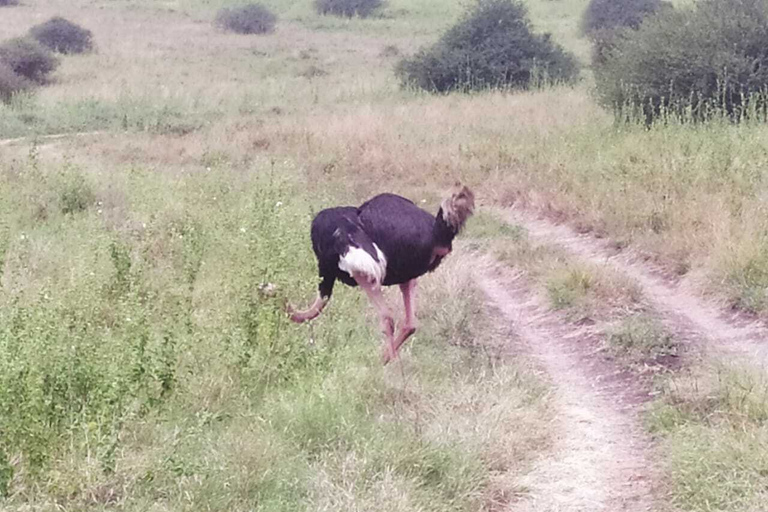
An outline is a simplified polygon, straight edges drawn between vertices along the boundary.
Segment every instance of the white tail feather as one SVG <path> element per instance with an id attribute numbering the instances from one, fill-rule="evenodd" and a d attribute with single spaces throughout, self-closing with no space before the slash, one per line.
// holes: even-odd
<path id="1" fill-rule="evenodd" d="M 341 257 L 338 265 L 341 270 L 352 276 L 356 274 L 361 274 L 367 277 L 370 282 L 377 285 L 381 285 L 385 279 L 387 262 L 385 256 L 376 244 L 373 244 L 377 252 L 378 262 L 366 251 L 357 247 L 350 247 L 346 254 Z"/>

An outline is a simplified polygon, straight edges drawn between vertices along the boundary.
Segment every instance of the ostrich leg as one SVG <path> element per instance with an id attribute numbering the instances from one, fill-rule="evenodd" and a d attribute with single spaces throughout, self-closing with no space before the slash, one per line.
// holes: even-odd
<path id="1" fill-rule="evenodd" d="M 289 305 L 286 309 L 290 316 L 290 318 L 293 322 L 300 323 L 316 318 L 324 309 L 331 297 L 323 297 L 319 294 L 315 301 L 309 309 L 302 311 L 296 311 Z"/>
<path id="2" fill-rule="evenodd" d="M 414 279 L 400 285 L 400 289 L 403 296 L 403 300 L 405 311 L 405 318 L 404 323 L 400 328 L 396 337 L 392 343 L 392 349 L 384 351 L 382 355 L 382 362 L 386 365 L 392 358 L 396 356 L 400 348 L 416 330 L 415 307 L 415 290 L 417 281 Z"/>
<path id="3" fill-rule="evenodd" d="M 381 286 L 372 282 L 367 276 L 355 273 L 353 277 L 358 284 L 366 293 L 370 301 L 374 306 L 380 318 L 382 331 L 386 339 L 386 344 L 385 351 L 391 351 L 394 356 L 395 351 L 393 343 L 394 341 L 394 319 L 387 305 L 382 292 Z"/>

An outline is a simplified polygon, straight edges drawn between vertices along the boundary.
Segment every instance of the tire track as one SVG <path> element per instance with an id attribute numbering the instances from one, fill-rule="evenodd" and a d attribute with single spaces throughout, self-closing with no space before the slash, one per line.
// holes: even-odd
<path id="1" fill-rule="evenodd" d="M 760 322 L 746 319 L 737 313 L 728 313 L 718 306 L 708 303 L 680 284 L 671 284 L 641 260 L 637 253 L 631 250 L 618 251 L 610 247 L 609 242 L 586 235 L 578 234 L 565 225 L 556 225 L 522 210 L 497 210 L 505 221 L 522 226 L 527 230 L 532 239 L 540 243 L 555 244 L 572 254 L 594 264 L 605 265 L 637 282 L 649 302 L 659 314 L 664 325 L 673 335 L 683 340 L 693 339 L 699 342 L 697 348 L 716 355 L 742 359 L 764 366 L 768 363 L 768 329 Z"/>
<path id="2" fill-rule="evenodd" d="M 45 144 L 68 138 L 86 137 L 100 135 L 108 132 L 101 130 L 99 131 L 75 132 L 70 132 L 57 134 L 34 136 L 28 136 L 5 139 L 0 139 L 0 147 L 9 146 L 16 144 L 22 144 L 34 142 Z"/>
<path id="3" fill-rule="evenodd" d="M 534 357 L 549 376 L 553 391 L 553 400 L 557 413 L 554 426 L 556 442 L 553 451 L 535 464 L 534 469 L 517 483 L 528 491 L 527 496 L 512 507 L 514 511 L 535 512 L 642 512 L 652 510 L 651 488 L 653 479 L 646 454 L 650 444 L 638 422 L 639 409 L 647 393 L 614 366 L 595 354 L 588 331 L 564 321 L 560 316 L 550 311 L 521 276 L 513 276 L 487 258 L 479 258 L 475 266 L 477 283 L 506 322 L 510 322 L 520 338 L 521 348 Z"/>

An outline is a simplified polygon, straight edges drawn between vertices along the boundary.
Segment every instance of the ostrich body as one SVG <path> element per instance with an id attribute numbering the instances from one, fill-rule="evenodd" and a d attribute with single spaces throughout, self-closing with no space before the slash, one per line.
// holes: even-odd
<path id="1" fill-rule="evenodd" d="M 313 220 L 311 230 L 312 247 L 317 259 L 320 279 L 317 299 L 308 310 L 291 313 L 291 319 L 299 323 L 310 320 L 319 315 L 330 299 L 336 279 L 350 286 L 361 286 L 378 313 L 387 342 L 382 357 L 384 365 L 395 356 L 402 345 L 416 330 L 414 292 L 417 278 L 436 269 L 444 258 L 452 249 L 452 242 L 474 210 L 474 196 L 467 187 L 457 186 L 449 197 L 443 201 L 437 215 L 433 216 L 415 205 L 412 201 L 394 194 L 379 194 L 358 207 L 337 207 L 323 210 Z M 399 285 L 403 297 L 405 318 L 396 336 L 394 320 L 384 300 L 381 286 Z"/>

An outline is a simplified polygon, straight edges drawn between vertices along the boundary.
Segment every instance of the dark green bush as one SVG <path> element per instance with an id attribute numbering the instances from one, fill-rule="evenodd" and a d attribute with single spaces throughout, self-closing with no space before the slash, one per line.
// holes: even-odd
<path id="1" fill-rule="evenodd" d="M 0 62 L 0 101 L 8 103 L 15 94 L 29 89 L 32 87 L 32 83 L 28 80 L 14 72 L 7 64 Z"/>
<path id="2" fill-rule="evenodd" d="M 274 30 L 277 19 L 275 15 L 267 8 L 259 4 L 250 4 L 245 6 L 230 8 L 224 8 L 219 11 L 216 17 L 215 23 L 222 28 L 241 34 L 262 34 L 271 32 Z"/>
<path id="3" fill-rule="evenodd" d="M 33 39 L 28 37 L 10 39 L 0 45 L 0 61 L 12 69 L 16 74 L 38 83 L 44 83 L 47 79 L 48 75 L 57 68 L 59 61 L 49 50 Z"/>
<path id="4" fill-rule="evenodd" d="M 666 3 L 661 0 L 591 0 L 582 16 L 581 29 L 585 35 L 592 35 L 598 32 L 620 28 L 637 28 L 645 17 L 656 12 Z"/>
<path id="5" fill-rule="evenodd" d="M 362 18 L 370 16 L 384 4 L 384 0 L 315 0 L 315 5 L 316 11 L 320 14 L 325 15 L 329 14 L 333 15 L 350 17 L 357 16 Z"/>
<path id="6" fill-rule="evenodd" d="M 74 54 L 87 52 L 93 49 L 92 31 L 83 28 L 78 25 L 60 17 L 54 17 L 46 22 L 35 26 L 30 29 L 30 35 L 41 44 L 53 51 L 65 54 Z"/>
<path id="7" fill-rule="evenodd" d="M 420 50 L 414 57 L 404 59 L 397 65 L 396 72 L 404 86 L 415 86 L 429 91 L 440 92 L 456 90 L 474 90 L 490 88 L 526 88 L 536 80 L 544 78 L 553 81 L 571 81 L 579 74 L 576 59 L 551 40 L 549 34 L 534 34 L 524 4 L 518 0 L 480 0 L 468 10 L 457 24 L 448 30 L 433 47 Z"/>
<path id="8" fill-rule="evenodd" d="M 654 16 L 648 19 L 636 30 L 623 30 L 594 68 L 600 102 L 622 115 L 642 115 L 648 123 L 663 113 L 698 120 L 723 114 L 733 119 L 739 119 L 746 115 L 764 115 L 768 85 L 768 6 L 765 0 L 703 0 L 686 9 L 670 11 L 663 16 Z"/>

